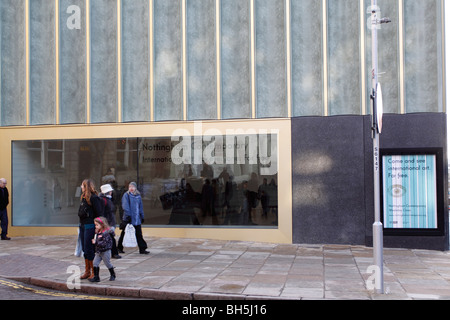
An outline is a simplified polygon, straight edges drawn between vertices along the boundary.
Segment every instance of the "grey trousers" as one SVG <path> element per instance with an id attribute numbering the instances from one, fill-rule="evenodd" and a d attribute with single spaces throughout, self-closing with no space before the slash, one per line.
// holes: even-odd
<path id="1" fill-rule="evenodd" d="M 101 252 L 96 252 L 95 255 L 93 262 L 93 266 L 95 267 L 99 267 L 100 262 L 103 260 L 104 263 L 108 269 L 113 268 L 113 266 L 110 261 L 111 259 L 111 250 L 107 250 L 109 251 Z"/>

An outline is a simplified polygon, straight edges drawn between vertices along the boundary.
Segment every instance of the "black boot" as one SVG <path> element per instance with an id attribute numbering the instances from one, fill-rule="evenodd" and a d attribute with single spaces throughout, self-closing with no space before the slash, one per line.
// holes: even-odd
<path id="1" fill-rule="evenodd" d="M 114 273 L 114 268 L 110 268 L 108 269 L 110 273 L 110 277 L 109 281 L 114 281 L 116 278 L 115 271 Z"/>
<path id="2" fill-rule="evenodd" d="M 99 269 L 101 268 L 97 267 L 93 267 L 94 275 L 95 276 L 91 279 L 87 279 L 91 282 L 100 282 L 99 273 Z"/>

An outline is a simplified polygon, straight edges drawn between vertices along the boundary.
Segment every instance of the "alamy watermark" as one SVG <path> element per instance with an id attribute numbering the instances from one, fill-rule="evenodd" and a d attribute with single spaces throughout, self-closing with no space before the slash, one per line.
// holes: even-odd
<path id="1" fill-rule="evenodd" d="M 67 279 L 66 282 L 67 288 L 70 290 L 76 289 L 80 289 L 81 287 L 80 277 L 81 273 L 80 267 L 76 265 L 70 265 L 67 269 L 66 273 L 71 274 Z"/>
<path id="2" fill-rule="evenodd" d="M 203 131 L 203 127 L 202 122 L 198 121 L 194 123 L 194 132 L 191 132 L 187 129 L 181 128 L 174 131 L 171 136 L 171 142 L 179 142 L 172 148 L 171 155 L 172 163 L 176 165 L 187 164 L 196 164 L 200 165 L 204 162 L 209 165 L 214 164 L 261 164 L 260 175 L 275 175 L 278 171 L 278 129 L 227 129 L 223 132 L 217 128 L 213 128 Z"/>
<path id="3" fill-rule="evenodd" d="M 380 290 L 381 290 L 383 286 L 382 281 L 382 276 L 381 271 L 379 266 L 375 265 L 371 265 L 366 269 L 366 273 L 370 275 L 366 281 L 365 283 L 366 285 L 367 290 L 371 291 Z M 389 287 L 386 287 L 384 293 L 389 293 Z"/>
<path id="4" fill-rule="evenodd" d="M 66 13 L 71 14 L 67 19 L 66 24 L 67 28 L 70 30 L 77 29 L 77 30 L 81 29 L 81 10 L 79 6 L 75 5 L 71 5 L 67 7 Z"/>

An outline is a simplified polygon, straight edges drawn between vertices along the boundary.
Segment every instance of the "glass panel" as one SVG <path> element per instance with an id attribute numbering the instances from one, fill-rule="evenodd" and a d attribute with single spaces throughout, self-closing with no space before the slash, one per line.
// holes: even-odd
<path id="1" fill-rule="evenodd" d="M 25 48 L 24 44 L 25 42 L 25 6 L 23 1 L 11 0 L 2 0 L 0 3 L 0 83 L 1 125 L 5 126 L 12 125 L 26 125 L 26 101 Z"/>
<path id="2" fill-rule="evenodd" d="M 154 96 L 155 120 L 183 120 L 182 103 L 182 50 L 181 5 L 179 0 L 154 0 L 154 57 L 155 61 L 154 66 Z"/>
<path id="3" fill-rule="evenodd" d="M 105 140 L 63 140 L 41 141 L 13 141 L 13 190 L 12 194 L 13 212 L 12 224 L 16 226 L 42 226 L 77 225 L 79 221 L 77 213 L 80 199 L 80 186 L 82 181 L 87 178 L 92 178 L 98 191 L 101 184 L 106 182 L 112 183 L 117 192 L 123 191 L 123 186 L 132 181 L 136 181 L 137 147 L 136 139 Z M 29 210 L 29 203 L 33 203 L 33 210 Z M 116 216 L 116 221 L 120 221 L 119 216 Z M 24 198 L 30 200 L 24 202 Z"/>
<path id="4" fill-rule="evenodd" d="M 321 1 L 313 0 L 308 0 L 304 1 L 291 1 L 291 25 L 292 59 L 292 116 L 323 115 L 323 67 L 322 44 L 322 6 Z"/>
<path id="5" fill-rule="evenodd" d="M 117 16 L 117 6 L 115 2 L 104 0 L 96 0 L 90 2 L 90 9 L 91 19 L 90 23 L 91 53 L 91 122 L 116 122 L 118 105 L 117 100 Z"/>
<path id="6" fill-rule="evenodd" d="M 276 228 L 278 223 L 278 191 L 277 186 L 278 150 L 276 134 L 227 130 L 226 136 L 219 132 L 211 136 L 199 136 L 108 139 L 29 141 L 13 141 L 12 154 L 13 169 L 12 204 L 12 225 L 17 226 L 43 226 L 78 225 L 79 186 L 84 179 L 91 178 L 99 191 L 101 184 L 110 183 L 114 190 L 113 199 L 117 205 L 116 222 L 120 223 L 123 212 L 121 206 L 122 195 L 127 191 L 129 182 L 136 181 L 143 200 L 145 224 L 152 226 L 195 226 Z M 33 203 L 33 210 L 29 211 L 29 203 Z"/>
<path id="7" fill-rule="evenodd" d="M 56 89 L 55 76 L 56 76 L 55 59 L 55 2 L 50 0 L 37 2 L 35 1 L 30 1 L 30 122 L 32 125 L 45 124 L 55 124 Z"/>
<path id="8" fill-rule="evenodd" d="M 328 47 L 328 106 L 330 115 L 345 114 L 361 114 L 361 92 L 360 69 L 360 42 L 359 37 L 360 33 L 359 6 L 359 1 L 334 0 L 332 1 L 327 1 L 327 18 L 328 23 L 327 27 Z"/>
<path id="9" fill-rule="evenodd" d="M 221 59 L 222 115 L 223 118 L 251 118 L 252 112 L 250 103 L 251 97 L 250 62 L 250 14 L 249 1 L 237 0 L 229 0 L 227 1 L 221 1 Z"/>
<path id="10" fill-rule="evenodd" d="M 443 70 L 442 61 L 442 48 L 441 15 L 441 1 L 435 0 L 408 0 L 404 2 L 405 17 L 404 21 L 405 43 L 405 100 L 407 112 L 442 112 L 442 74 Z"/>
<path id="11" fill-rule="evenodd" d="M 381 11 L 381 17 L 389 17 L 394 21 L 390 24 L 383 24 L 378 32 L 378 45 L 379 81 L 381 85 L 383 97 L 383 107 L 384 113 L 400 113 L 399 92 L 399 72 L 398 59 L 399 55 L 398 46 L 398 25 L 394 20 L 398 15 L 398 0 L 378 0 L 378 5 Z M 367 112 L 369 115 L 372 111 L 372 101 L 369 96 L 372 92 L 372 40 L 371 31 L 366 28 L 366 57 L 367 91 L 366 96 Z M 365 0 L 366 8 L 371 5 L 371 0 Z M 367 13 L 366 18 L 371 17 Z"/>
<path id="12" fill-rule="evenodd" d="M 150 121 L 149 71 L 149 0 L 122 0 L 122 7 L 122 84 L 123 96 L 122 94 L 123 121 Z"/>
<path id="13" fill-rule="evenodd" d="M 287 117 L 286 80 L 286 61 L 285 12 L 284 1 L 274 0 L 255 0 L 256 56 L 256 112 L 258 118 L 267 117 Z"/>
<path id="14" fill-rule="evenodd" d="M 60 72 L 59 76 L 60 82 L 60 121 L 62 124 L 71 123 L 86 123 L 86 37 L 85 8 L 85 0 L 60 0 L 60 64 Z"/>
<path id="15" fill-rule="evenodd" d="M 172 142 L 170 138 L 145 138 L 140 141 L 139 172 L 144 199 L 144 211 L 149 224 L 161 225 L 246 226 L 260 226 L 271 227 L 277 224 L 277 179 L 276 170 L 277 156 L 276 135 L 252 135 L 218 136 L 198 138 L 187 136 Z M 259 157 L 264 155 L 253 153 L 257 144 L 266 148 L 265 156 L 270 155 L 270 166 L 263 165 Z"/>
<path id="16" fill-rule="evenodd" d="M 189 0 L 187 3 L 187 45 L 188 95 L 187 100 L 188 120 L 209 119 L 217 119 L 216 96 L 216 73 L 215 18 L 215 0 Z"/>

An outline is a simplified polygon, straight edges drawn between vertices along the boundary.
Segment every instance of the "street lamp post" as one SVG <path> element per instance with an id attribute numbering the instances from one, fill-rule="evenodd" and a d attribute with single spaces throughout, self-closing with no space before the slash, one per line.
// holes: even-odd
<path id="1" fill-rule="evenodd" d="M 382 103 L 381 88 L 378 79 L 378 43 L 377 34 L 380 24 L 391 22 L 388 18 L 379 19 L 380 10 L 377 4 L 377 0 L 372 0 L 370 11 L 368 10 L 371 15 L 369 26 L 372 33 L 372 94 L 371 96 L 373 108 L 373 125 L 372 129 L 373 135 L 373 150 L 374 172 L 374 208 L 373 241 L 373 251 L 374 263 L 377 267 L 376 292 L 380 294 L 384 293 L 383 258 L 383 226 L 381 222 L 380 209 L 380 156 L 379 143 L 382 126 Z"/>

